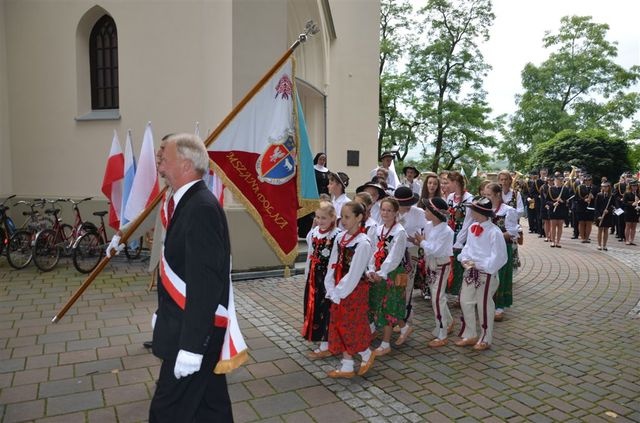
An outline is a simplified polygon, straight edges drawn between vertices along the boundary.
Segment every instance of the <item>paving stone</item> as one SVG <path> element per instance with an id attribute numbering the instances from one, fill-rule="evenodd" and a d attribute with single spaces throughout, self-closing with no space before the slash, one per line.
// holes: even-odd
<path id="1" fill-rule="evenodd" d="M 54 415 L 71 413 L 77 411 L 94 409 L 104 405 L 101 391 L 92 391 L 90 392 L 86 392 L 67 395 L 56 397 L 52 397 L 47 400 L 47 405 L 46 412 L 48 416 Z"/>
<path id="2" fill-rule="evenodd" d="M 38 398 L 45 398 L 64 395 L 72 393 L 91 391 L 93 389 L 90 377 L 84 377 L 54 381 L 39 384 L 39 391 Z"/>
<path id="3" fill-rule="evenodd" d="M 305 409 L 307 408 L 306 403 L 296 394 L 292 392 L 285 392 L 287 393 L 278 394 L 265 398 L 251 400 L 250 404 L 256 411 L 260 417 L 266 418 L 289 413 Z"/>
<path id="4" fill-rule="evenodd" d="M 5 423 L 21 422 L 36 419 L 44 416 L 45 403 L 44 400 L 36 400 L 34 401 L 24 402 L 6 405 L 6 408 L 4 416 L 2 420 Z"/>

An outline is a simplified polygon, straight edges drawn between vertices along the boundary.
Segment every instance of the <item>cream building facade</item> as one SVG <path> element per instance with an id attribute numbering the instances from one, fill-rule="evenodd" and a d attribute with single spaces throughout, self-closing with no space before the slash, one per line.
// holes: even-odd
<path id="1" fill-rule="evenodd" d="M 202 136 L 213 130 L 294 41 L 311 18 L 322 31 L 296 50 L 296 75 L 310 134 L 313 152 L 326 151 L 331 170 L 348 172 L 354 184 L 365 181 L 377 161 L 376 141 L 378 108 L 379 2 L 371 0 L 93 0 L 0 0 L 0 199 L 12 193 L 22 198 L 95 196 L 94 209 L 104 209 L 107 201 L 99 190 L 114 128 L 123 142 L 128 128 L 132 130 L 134 151 L 139 153 L 145 124 L 151 120 L 156 147 L 164 133 L 192 132 L 198 120 Z M 118 109 L 93 110 L 91 99 L 89 41 L 93 27 L 104 15 L 110 16 L 117 27 L 118 93 Z M 237 205 L 225 206 L 231 227 L 235 270 L 276 266 L 278 262 L 247 213 Z M 347 166 L 347 150 L 359 151 L 359 166 Z"/>

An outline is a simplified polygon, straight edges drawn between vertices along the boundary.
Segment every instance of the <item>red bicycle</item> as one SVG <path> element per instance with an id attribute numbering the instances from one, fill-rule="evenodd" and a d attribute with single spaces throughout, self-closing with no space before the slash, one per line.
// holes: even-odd
<path id="1" fill-rule="evenodd" d="M 104 220 L 104 216 L 109 212 L 105 211 L 99 211 L 92 214 L 100 218 L 100 226 L 93 231 L 89 231 L 80 236 L 74 244 L 72 253 L 74 266 L 80 273 L 90 273 L 95 268 L 105 255 L 105 251 L 108 244 Z M 142 247 L 142 236 L 140 238 L 126 245 L 124 249 L 125 254 L 128 259 L 135 259 L 140 256 Z"/>
<path id="2" fill-rule="evenodd" d="M 61 255 L 71 256 L 75 242 L 79 237 L 86 233 L 94 231 L 98 228 L 92 223 L 83 221 L 78 205 L 93 198 L 94 197 L 88 197 L 79 201 L 75 201 L 70 199 L 59 199 L 50 201 L 53 206 L 59 201 L 63 201 L 72 203 L 75 216 L 75 221 L 73 226 L 63 223 L 59 217 L 60 209 L 54 207 L 45 211 L 48 214 L 53 215 L 54 219 L 54 224 L 53 228 L 40 231 L 36 236 L 33 248 L 33 261 L 40 270 L 45 271 L 49 271 L 53 269 L 59 261 Z"/>

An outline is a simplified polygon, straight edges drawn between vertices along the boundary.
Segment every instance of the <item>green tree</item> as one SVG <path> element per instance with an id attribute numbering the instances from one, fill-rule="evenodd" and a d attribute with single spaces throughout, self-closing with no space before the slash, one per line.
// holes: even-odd
<path id="1" fill-rule="evenodd" d="M 538 144 L 534 149 L 527 164 L 532 168 L 539 168 L 546 167 L 552 172 L 556 170 L 560 171 L 569 169 L 572 165 L 581 168 L 585 168 L 593 176 L 595 181 L 605 175 L 611 180 L 617 181 L 621 171 L 630 168 L 627 142 L 620 138 L 611 138 L 607 130 L 593 129 L 577 132 L 568 128 L 555 135 L 552 139 Z"/>
<path id="2" fill-rule="evenodd" d="M 429 0 L 424 8 L 419 11 L 422 21 L 419 42 L 411 47 L 407 70 L 413 85 L 408 102 L 415 114 L 413 131 L 416 137 L 422 144 L 424 149 L 433 151 L 430 170 L 438 171 L 441 167 L 450 169 L 463 159 L 469 162 L 486 162 L 488 158 L 484 148 L 495 145 L 495 138 L 489 134 L 494 125 L 488 117 L 491 110 L 485 100 L 486 94 L 482 87 L 482 80 L 489 68 L 478 47 L 479 42 L 488 40 L 490 27 L 494 19 L 490 0 Z"/>
<path id="3" fill-rule="evenodd" d="M 381 0 L 380 51 L 379 74 L 380 78 L 379 91 L 379 108 L 378 153 L 385 149 L 400 146 L 399 157 L 402 161 L 406 156 L 410 147 L 416 144 L 414 130 L 417 124 L 411 117 L 410 109 L 404 101 L 411 90 L 411 83 L 404 70 L 399 70 L 398 64 L 402 61 L 409 45 L 414 42 L 410 30 L 415 24 L 412 19 L 413 8 L 409 2 L 405 1 L 399 4 L 394 0 Z"/>
<path id="4" fill-rule="evenodd" d="M 640 108 L 640 95 L 630 90 L 640 77 L 640 67 L 636 66 L 626 69 L 616 64 L 617 50 L 616 42 L 607 41 L 606 37 L 609 25 L 593 23 L 590 16 L 566 16 L 561 19 L 560 29 L 557 34 L 547 32 L 543 39 L 543 46 L 551 51 L 549 57 L 539 67 L 529 62 L 522 72 L 523 95 L 517 96 L 518 110 L 511 118 L 509 128 L 503 133 L 504 141 L 500 151 L 513 163 L 522 164 L 528 149 L 551 138 L 562 130 L 571 129 L 578 131 L 589 129 L 603 129 L 615 137 L 623 136 L 622 122 L 634 116 Z"/>

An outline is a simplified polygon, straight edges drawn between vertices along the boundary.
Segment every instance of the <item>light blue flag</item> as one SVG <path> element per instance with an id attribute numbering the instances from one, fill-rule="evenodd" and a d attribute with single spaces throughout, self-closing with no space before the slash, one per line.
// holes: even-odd
<path id="1" fill-rule="evenodd" d="M 127 204 L 133 183 L 136 171 L 136 162 L 132 146 L 131 135 L 131 131 L 128 129 L 125 146 L 124 163 L 124 174 L 122 198 L 122 205 L 121 207 L 122 213 L 120 225 L 121 230 L 129 221 L 125 216 L 127 215 L 126 210 Z"/>
<path id="2" fill-rule="evenodd" d="M 299 155 L 299 161 L 298 165 L 300 181 L 299 184 L 299 203 L 301 208 L 298 213 L 299 217 L 307 214 L 317 208 L 317 202 L 319 197 L 313 164 L 313 156 L 311 150 L 303 111 L 297 91 L 296 92 L 296 99 L 298 123 Z"/>

